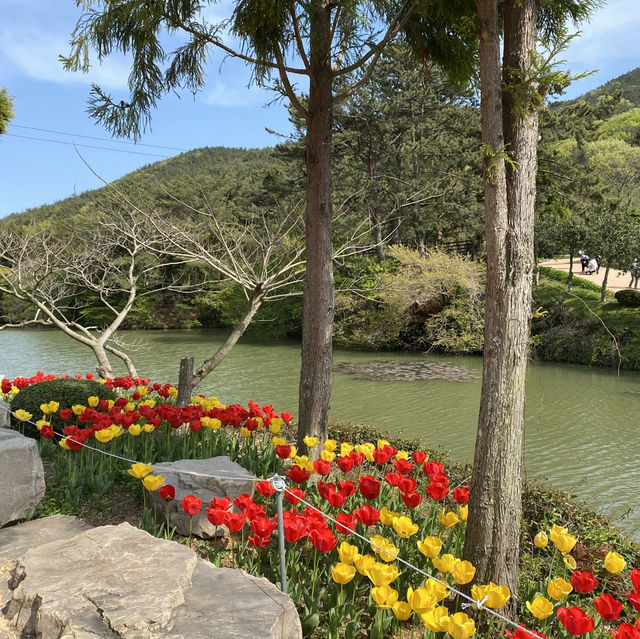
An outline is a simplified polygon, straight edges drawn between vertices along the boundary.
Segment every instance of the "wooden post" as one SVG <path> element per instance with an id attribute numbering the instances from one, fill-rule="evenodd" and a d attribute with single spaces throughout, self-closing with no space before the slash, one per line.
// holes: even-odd
<path id="1" fill-rule="evenodd" d="M 179 405 L 185 405 L 189 403 L 191 398 L 193 381 L 194 357 L 192 356 L 190 357 L 182 358 L 180 361 L 178 388 L 177 403 Z"/>

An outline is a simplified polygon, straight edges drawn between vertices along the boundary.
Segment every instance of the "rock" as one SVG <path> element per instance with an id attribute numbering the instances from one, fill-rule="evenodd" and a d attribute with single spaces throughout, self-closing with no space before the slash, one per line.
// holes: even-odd
<path id="1" fill-rule="evenodd" d="M 175 527 L 180 534 L 188 535 L 190 530 L 190 517 L 184 513 L 181 503 L 183 497 L 191 494 L 202 499 L 202 507 L 200 513 L 193 517 L 191 533 L 201 537 L 212 537 L 216 535 L 216 528 L 206 519 L 206 509 L 214 496 L 234 498 L 244 493 L 254 496 L 255 484 L 251 473 L 225 456 L 206 459 L 188 459 L 154 465 L 154 474 L 163 475 L 166 484 L 173 485 L 176 491 L 175 500 L 165 503 L 156 492 L 151 493 L 151 506 L 155 509 L 158 520 L 163 521 L 168 511 L 171 527 Z"/>
<path id="2" fill-rule="evenodd" d="M 45 491 L 44 472 L 42 463 L 35 440 L 24 436 L 16 431 L 5 429 L 0 429 L 0 485 L 2 489 L 2 499 L 0 499 L 0 528 L 8 523 L 31 516 L 44 497 Z"/>
<path id="3" fill-rule="evenodd" d="M 11 428 L 11 422 L 10 405 L 6 402 L 0 400 L 0 428 Z"/>
<path id="4" fill-rule="evenodd" d="M 235 639 L 241 637 L 272 639 L 302 639 L 300 622 L 291 599 L 266 580 L 252 577 L 242 571 L 217 568 L 180 544 L 154 537 L 125 523 L 118 526 L 106 526 L 85 531 L 70 539 L 53 541 L 28 550 L 17 562 L 11 584 L 11 597 L 6 613 L 10 627 L 21 633 L 35 634 L 40 639 L 76 638 L 169 639 Z"/>

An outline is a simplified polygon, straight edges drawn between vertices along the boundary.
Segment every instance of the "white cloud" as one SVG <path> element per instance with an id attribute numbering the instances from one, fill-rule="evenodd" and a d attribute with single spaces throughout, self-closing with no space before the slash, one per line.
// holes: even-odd
<path id="1" fill-rule="evenodd" d="M 0 53 L 16 71 L 34 79 L 64 84 L 73 83 L 88 84 L 93 82 L 108 89 L 126 89 L 129 70 L 128 65 L 124 57 L 110 56 L 102 65 L 95 63 L 88 73 L 71 73 L 64 70 L 58 58 L 59 54 L 67 54 L 69 50 L 68 40 L 64 37 L 33 26 L 16 29 L 5 24 L 0 27 Z"/>
<path id="2" fill-rule="evenodd" d="M 214 81 L 208 83 L 204 99 L 205 103 L 212 106 L 227 107 L 252 107 L 265 104 L 272 100 L 274 96 L 272 92 L 255 86 L 249 87 L 233 84 L 223 81 Z"/>

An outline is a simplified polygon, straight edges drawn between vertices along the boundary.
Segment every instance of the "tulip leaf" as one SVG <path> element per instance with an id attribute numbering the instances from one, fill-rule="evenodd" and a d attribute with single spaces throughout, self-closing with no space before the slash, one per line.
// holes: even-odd
<path id="1" fill-rule="evenodd" d="M 320 616 L 316 613 L 311 614 L 306 616 L 302 620 L 302 628 L 304 636 L 310 635 L 320 623 Z"/>

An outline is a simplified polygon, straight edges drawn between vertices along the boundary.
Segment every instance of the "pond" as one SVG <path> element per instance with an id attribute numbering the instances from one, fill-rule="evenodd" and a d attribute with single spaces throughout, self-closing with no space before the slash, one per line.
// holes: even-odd
<path id="1" fill-rule="evenodd" d="M 526 451 L 525 461 L 527 478 L 543 475 L 555 486 L 573 492 L 613 519 L 615 524 L 640 542 L 640 510 L 634 512 L 640 479 L 640 375 L 578 366 L 534 363 L 529 366 L 527 382 Z M 456 460 L 472 461 L 481 384 L 481 358 L 392 353 L 370 353 L 335 350 L 330 417 L 334 420 L 371 424 L 406 437 L 419 437 L 426 446 L 448 449 Z M 287 410 L 296 415 L 300 356 L 299 345 L 291 341 L 243 338 L 223 364 L 203 382 L 200 392 L 216 395 L 222 402 L 246 404 L 249 400 L 273 404 L 276 410 Z M 56 374 L 94 373 L 96 363 L 90 351 L 55 330 L 21 330 L 0 331 L 0 376 L 32 375 L 39 370 Z M 130 346 L 139 374 L 161 382 L 176 382 L 180 357 L 194 355 L 197 364 L 212 354 L 225 336 L 218 331 L 124 331 L 121 338 Z"/>

